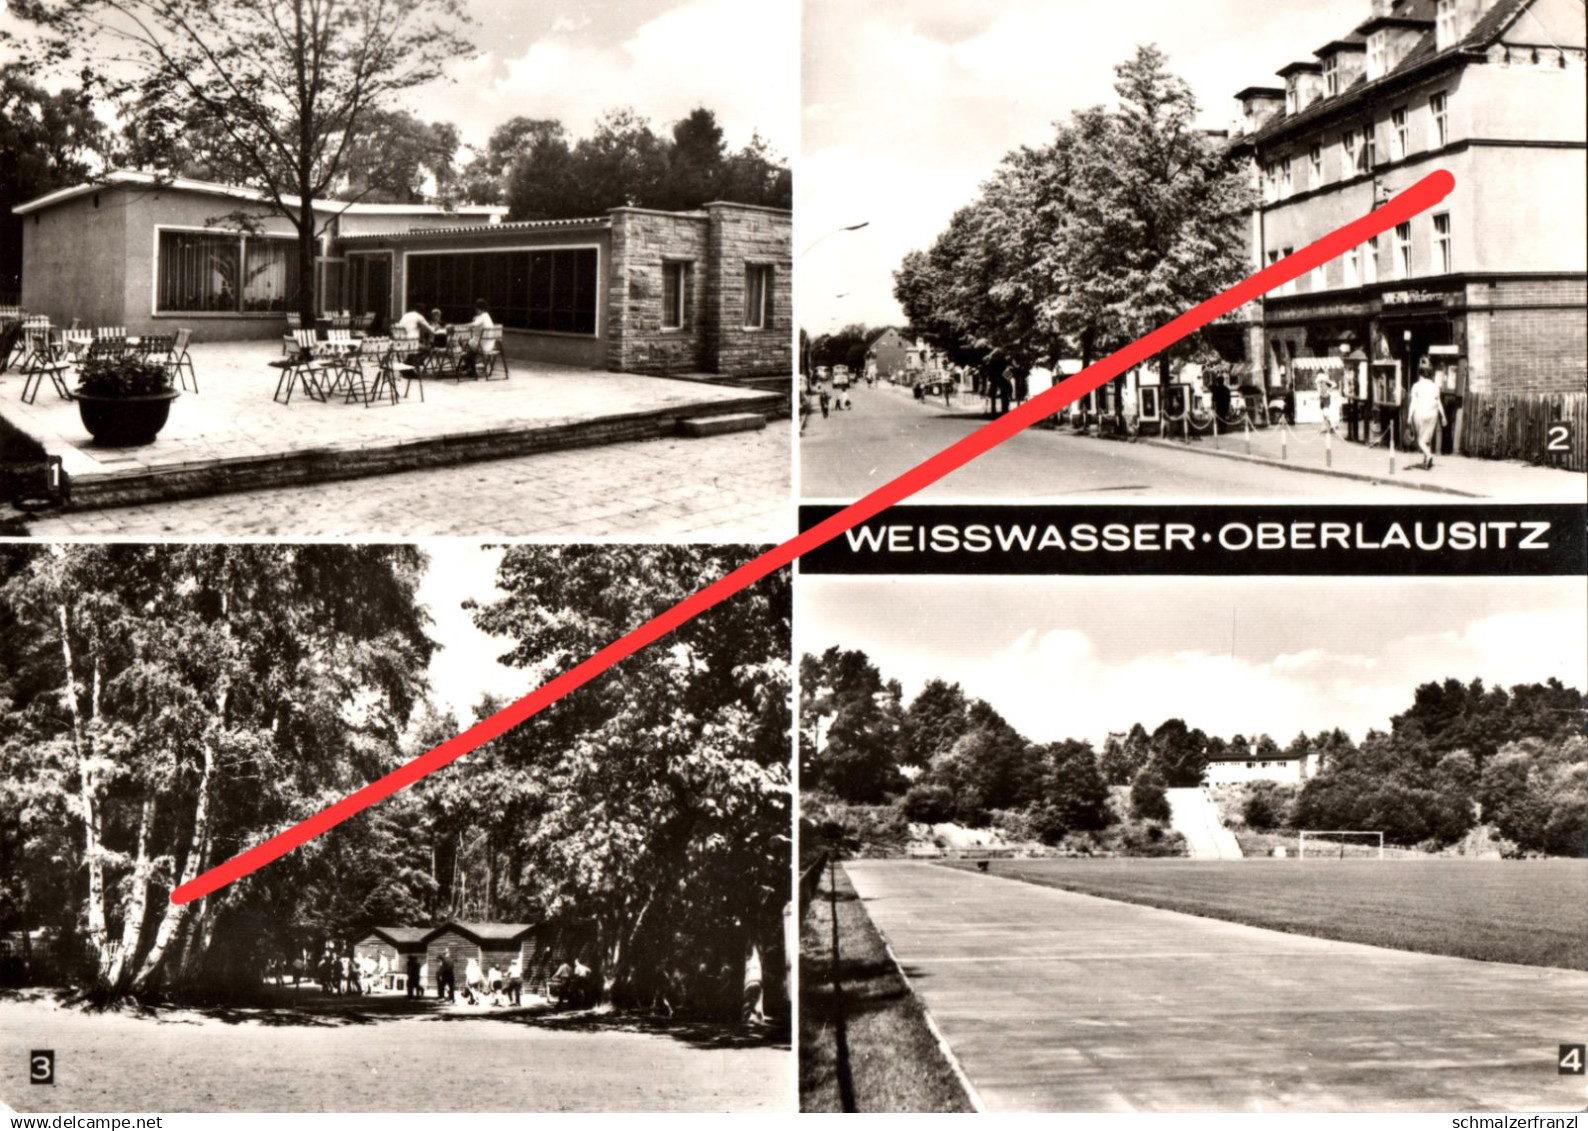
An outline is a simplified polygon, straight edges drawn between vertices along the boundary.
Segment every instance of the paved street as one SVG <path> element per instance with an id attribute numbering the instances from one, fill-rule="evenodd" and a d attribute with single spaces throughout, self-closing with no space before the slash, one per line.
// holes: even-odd
<path id="1" fill-rule="evenodd" d="M 790 424 L 774 420 L 765 430 L 698 439 L 675 438 L 588 448 L 364 478 L 147 505 L 51 514 L 27 524 L 35 537 L 179 535 L 189 536 L 348 535 L 369 538 L 396 536 L 691 537 L 718 541 L 773 542 L 792 536 L 789 461 Z"/>
<path id="2" fill-rule="evenodd" d="M 1556 1074 L 1557 1043 L 1581 1039 L 1588 984 L 1585 972 L 1448 958 L 1293 935 L 1067 892 L 930 864 L 895 861 L 853 861 L 843 867 L 989 1111 L 1480 1111 L 1579 1110 L 1584 1102 L 1582 1078 Z"/>
<path id="3" fill-rule="evenodd" d="M 1078 500 L 1145 497 L 1182 500 L 1302 498 L 1386 503 L 1456 501 L 1451 497 L 1409 488 L 1299 471 L 1180 450 L 1169 444 L 1110 442 L 1058 431 L 1028 429 L 921 493 L 923 498 L 1065 498 Z M 880 485 L 985 424 L 979 398 L 965 398 L 952 410 L 916 403 L 907 390 L 879 385 L 854 391 L 854 410 L 810 419 L 800 443 L 801 491 L 803 498 L 854 498 Z M 1543 470 L 1547 484 L 1540 495 L 1527 489 L 1541 469 L 1490 464 L 1476 471 L 1491 478 L 1524 482 L 1522 498 L 1553 498 L 1560 485 L 1581 495 L 1584 477 Z M 1372 473 L 1381 474 L 1387 457 L 1378 452 L 1371 457 Z M 1403 472 L 1407 475 L 1444 475 L 1443 466 L 1432 472 Z M 1225 441 L 1225 450 L 1238 451 L 1240 442 Z M 1311 461 L 1322 466 L 1321 449 Z M 1211 448 L 1206 439 L 1196 446 Z"/>

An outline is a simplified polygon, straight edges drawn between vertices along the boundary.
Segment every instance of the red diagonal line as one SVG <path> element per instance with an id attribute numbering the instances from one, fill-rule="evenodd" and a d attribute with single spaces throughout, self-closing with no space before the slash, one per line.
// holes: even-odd
<path id="1" fill-rule="evenodd" d="M 349 818 L 498 737 L 634 653 L 745 588 L 954 471 L 1034 423 L 1050 415 L 1211 322 L 1436 205 L 1450 193 L 1456 181 L 1448 171 L 1438 169 L 1388 201 L 1385 205 L 1260 271 L 982 427 L 815 526 L 750 561 L 618 639 L 533 692 L 313 816 L 179 886 L 170 898 L 178 904 L 201 898 L 275 860 Z"/>

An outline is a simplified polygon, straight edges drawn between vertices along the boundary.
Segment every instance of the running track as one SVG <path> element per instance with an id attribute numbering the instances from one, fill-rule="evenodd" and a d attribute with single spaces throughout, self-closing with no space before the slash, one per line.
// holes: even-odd
<path id="1" fill-rule="evenodd" d="M 1557 1075 L 1557 1044 L 1588 1039 L 1588 973 L 1478 962 L 1295 936 L 920 863 L 859 861 L 844 864 L 853 884 L 989 1111 L 1461 1111 L 1583 1109 L 1584 1077 Z"/>

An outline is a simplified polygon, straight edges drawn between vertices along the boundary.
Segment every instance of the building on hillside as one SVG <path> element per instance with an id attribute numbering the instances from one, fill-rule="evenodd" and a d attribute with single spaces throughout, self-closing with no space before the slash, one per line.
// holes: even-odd
<path id="1" fill-rule="evenodd" d="M 912 349 L 911 345 L 897 330 L 890 328 L 872 341 L 867 350 L 867 366 L 868 372 L 874 364 L 877 377 L 884 380 L 893 380 L 904 373 Z"/>
<path id="2" fill-rule="evenodd" d="M 1227 758 L 1209 761 L 1204 774 L 1203 784 L 1209 786 L 1237 784 L 1259 781 L 1270 781 L 1300 784 L 1316 774 L 1319 768 L 1316 755 L 1312 754 L 1294 756 L 1281 754 L 1271 757 Z"/>
<path id="3" fill-rule="evenodd" d="M 588 219 L 502 223 L 503 209 L 328 203 L 316 282 L 315 310 L 372 313 L 377 331 L 409 309 L 439 310 L 448 322 L 468 321 L 481 297 L 504 330 L 504 348 L 511 357 L 617 371 L 659 374 L 787 375 L 792 370 L 792 218 L 789 211 L 717 201 L 684 213 L 621 207 Z M 23 307 L 63 324 L 75 317 L 90 326 L 124 326 L 132 335 L 192 327 L 196 341 L 280 337 L 287 312 L 297 310 L 297 249 L 291 225 L 281 216 L 266 216 L 258 192 L 195 181 L 158 182 L 148 173 L 112 173 L 98 182 L 51 194 L 14 209 L 24 220 Z M 259 215 L 251 228 L 231 215 L 241 208 Z"/>
<path id="4" fill-rule="evenodd" d="M 1585 21 L 1582 0 L 1373 0 L 1368 20 L 1278 71 L 1284 86 L 1251 86 L 1237 94 L 1245 126 L 1230 144 L 1253 163 L 1261 197 L 1252 219 L 1254 266 L 1267 265 L 1335 229 L 1438 168 L 1454 174 L 1455 190 L 1440 206 L 1345 254 L 1256 303 L 1248 321 L 1247 348 L 1256 381 L 1292 389 L 1301 418 L 1315 409 L 1322 377 L 1344 393 L 1344 421 L 1351 439 L 1377 443 L 1400 431 L 1408 386 L 1429 365 L 1446 398 L 1450 424 L 1441 440 L 1444 451 L 1481 448 L 1501 401 L 1542 403 L 1544 412 L 1557 411 L 1563 394 L 1582 394 L 1588 375 L 1588 190 L 1585 186 Z"/>

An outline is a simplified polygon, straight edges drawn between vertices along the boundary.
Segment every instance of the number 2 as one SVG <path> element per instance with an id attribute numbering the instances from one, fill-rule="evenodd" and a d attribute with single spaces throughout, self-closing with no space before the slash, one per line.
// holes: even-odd
<path id="1" fill-rule="evenodd" d="M 1571 448 L 1572 427 L 1569 423 L 1560 422 L 1549 425 L 1547 429 L 1546 453 L 1569 453 Z"/>

